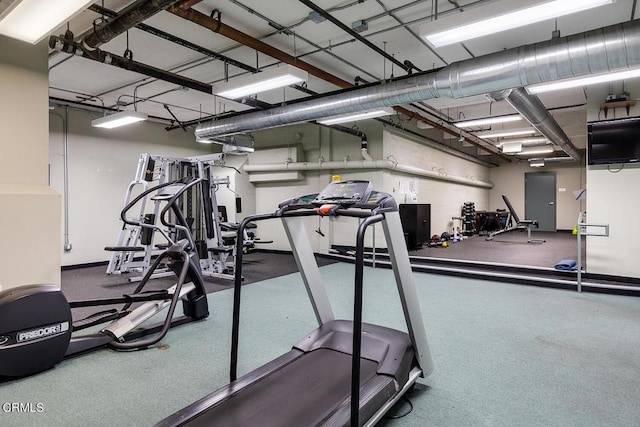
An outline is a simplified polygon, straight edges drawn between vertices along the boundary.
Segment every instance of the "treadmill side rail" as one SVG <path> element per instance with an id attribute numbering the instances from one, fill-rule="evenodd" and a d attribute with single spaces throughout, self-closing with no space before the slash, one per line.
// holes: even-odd
<path id="1" fill-rule="evenodd" d="M 320 274 L 316 259 L 306 234 L 303 217 L 282 217 L 282 222 L 296 262 L 304 283 L 317 320 L 320 326 L 335 319 L 329 299 Z"/>
<path id="2" fill-rule="evenodd" d="M 382 223 L 390 258 L 398 289 L 410 338 L 416 351 L 416 357 L 421 368 L 423 376 L 429 375 L 433 370 L 433 362 L 427 339 L 424 321 L 421 311 L 412 271 L 402 229 L 399 213 L 395 211 L 384 213 L 385 219 Z"/>

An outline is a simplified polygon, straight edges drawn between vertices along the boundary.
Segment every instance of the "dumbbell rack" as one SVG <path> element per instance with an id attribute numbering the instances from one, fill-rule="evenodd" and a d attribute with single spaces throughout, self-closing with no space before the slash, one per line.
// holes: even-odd
<path id="1" fill-rule="evenodd" d="M 465 236 L 470 236 L 476 233 L 475 215 L 475 206 L 474 202 L 464 202 L 462 209 L 462 223 L 463 227 L 462 234 Z"/>

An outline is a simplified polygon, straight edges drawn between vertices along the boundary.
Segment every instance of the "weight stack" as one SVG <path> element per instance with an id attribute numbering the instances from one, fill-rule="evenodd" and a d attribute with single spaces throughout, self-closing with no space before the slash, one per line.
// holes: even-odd
<path id="1" fill-rule="evenodd" d="M 476 230 L 475 217 L 475 206 L 474 202 L 464 202 L 462 209 L 463 227 L 462 234 L 466 236 L 470 236 L 475 234 Z"/>

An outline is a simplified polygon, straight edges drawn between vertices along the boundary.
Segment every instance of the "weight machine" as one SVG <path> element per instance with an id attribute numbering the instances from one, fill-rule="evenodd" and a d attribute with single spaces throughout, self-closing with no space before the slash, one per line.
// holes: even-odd
<path id="1" fill-rule="evenodd" d="M 221 223 L 216 193 L 221 186 L 225 186 L 236 195 L 236 204 L 239 208 L 239 195 L 231 189 L 229 177 L 216 177 L 213 172 L 214 167 L 224 167 L 224 157 L 223 153 L 191 157 L 173 157 L 153 155 L 145 153 L 140 156 L 134 180 L 127 187 L 124 203 L 129 221 L 124 221 L 114 246 L 104 247 L 112 253 L 106 274 L 141 273 L 129 278 L 130 282 L 139 281 L 149 270 L 153 258 L 158 251 L 167 247 L 189 234 L 199 254 L 202 272 L 204 276 L 233 279 L 235 247 L 235 232 L 226 224 Z M 179 181 L 186 178 L 203 179 L 208 183 L 208 192 L 186 191 L 179 202 L 189 225 L 187 230 L 175 230 L 165 233 L 155 233 L 153 228 L 164 203 L 180 188 Z M 168 276 L 173 273 L 167 267 L 160 267 L 155 270 L 153 278 Z M 138 199 L 136 204 L 130 205 L 136 194 L 146 192 L 148 196 Z M 254 246 L 255 233 L 252 237 L 247 235 L 246 246 Z M 173 181 L 175 185 L 164 187 L 165 183 Z M 157 183 L 156 187 L 150 187 L 151 183 Z M 163 237 L 156 241 L 157 234 Z M 149 190 L 157 187 L 157 191 Z"/>

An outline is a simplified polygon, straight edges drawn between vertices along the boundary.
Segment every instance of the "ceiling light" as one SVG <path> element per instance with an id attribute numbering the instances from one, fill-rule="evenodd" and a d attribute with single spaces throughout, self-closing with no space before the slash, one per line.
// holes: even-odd
<path id="1" fill-rule="evenodd" d="M 529 166 L 534 167 L 543 167 L 545 166 L 545 162 L 544 159 L 530 159 L 529 162 Z"/>
<path id="2" fill-rule="evenodd" d="M 520 0 L 516 2 L 509 0 L 500 0 L 474 10 L 473 14 L 469 12 L 457 14 L 450 18 L 431 21 L 420 26 L 420 33 L 432 46 L 436 48 L 468 40 L 551 19 L 608 4 L 612 3 L 616 0 L 559 0 L 542 2 L 538 0 Z M 469 22 L 469 18 L 478 18 L 473 22 Z M 520 9 L 513 10 L 515 6 Z"/>
<path id="3" fill-rule="evenodd" d="M 394 112 L 392 108 L 380 108 L 382 109 L 372 110 L 367 111 L 334 116 L 333 116 L 318 120 L 316 120 L 317 123 L 326 125 L 330 125 L 347 122 L 372 118 L 393 114 Z"/>
<path id="4" fill-rule="evenodd" d="M 524 146 L 537 145 L 541 145 L 548 144 L 549 140 L 545 137 L 532 137 L 530 138 L 520 138 L 504 140 L 500 143 L 496 145 L 500 147 L 505 144 L 512 143 L 519 143 Z"/>
<path id="5" fill-rule="evenodd" d="M 527 92 L 531 94 L 535 94 L 570 88 L 579 87 L 595 84 L 640 77 L 640 68 L 629 70 L 604 74 L 593 75 L 585 77 L 561 80 L 552 82 L 532 85 L 526 87 Z"/>
<path id="6" fill-rule="evenodd" d="M 223 83 L 218 84 L 214 84 L 213 89 L 214 94 L 231 99 L 235 99 L 246 96 L 304 81 L 308 79 L 308 73 L 305 71 L 290 65 L 285 65 L 275 68 L 254 74 L 247 75 L 235 78 Z"/>
<path id="7" fill-rule="evenodd" d="M 476 134 L 477 137 L 485 139 L 493 138 L 497 138 L 511 136 L 517 136 L 534 134 L 538 131 L 532 128 L 531 129 L 525 130 L 519 129 L 521 130 L 509 130 L 492 132 L 488 132 L 480 133 Z"/>
<path id="8" fill-rule="evenodd" d="M 357 32 L 358 33 L 363 32 L 368 30 L 368 25 L 367 21 L 363 20 L 359 20 L 354 22 L 351 24 L 353 30 Z"/>
<path id="9" fill-rule="evenodd" d="M 325 21 L 327 19 L 326 18 L 315 11 L 311 11 L 310 13 L 309 11 L 309 19 L 315 23 L 318 24 Z"/>
<path id="10" fill-rule="evenodd" d="M 233 135 L 215 136 L 217 137 L 205 138 L 196 136 L 195 138 L 196 142 L 210 144 L 214 143 L 223 145 L 222 152 L 226 154 L 245 154 L 254 152 L 254 144 L 255 144 L 253 136 L 249 134 L 231 134 Z"/>
<path id="11" fill-rule="evenodd" d="M 520 153 L 522 150 L 522 144 L 520 143 L 504 143 L 501 148 L 503 153 L 507 154 Z"/>
<path id="12" fill-rule="evenodd" d="M 0 34 L 16 39 L 34 44 L 36 44 L 46 37 L 49 33 L 94 2 L 94 0 L 67 0 L 63 1 L 39 0 L 23 0 L 14 3 L 13 7 L 9 7 L 0 17 Z"/>
<path id="13" fill-rule="evenodd" d="M 477 119 L 453 123 L 453 125 L 459 128 L 464 128 L 495 124 L 501 123 L 512 122 L 522 120 L 522 117 L 518 115 L 511 115 L 507 116 L 491 117 L 481 119 Z"/>
<path id="14" fill-rule="evenodd" d="M 212 143 L 217 142 L 211 139 L 209 139 L 198 137 L 196 135 L 195 140 L 195 141 L 199 143 L 210 144 L 214 144 Z"/>
<path id="15" fill-rule="evenodd" d="M 522 155 L 526 155 L 543 154 L 553 153 L 555 150 L 553 147 L 549 146 L 547 147 L 535 147 L 525 148 L 518 154 Z"/>
<path id="16" fill-rule="evenodd" d="M 146 120 L 148 118 L 147 114 L 134 111 L 122 111 L 117 113 L 109 115 L 97 119 L 91 120 L 92 127 L 98 127 L 110 129 L 130 124 L 137 122 Z"/>

